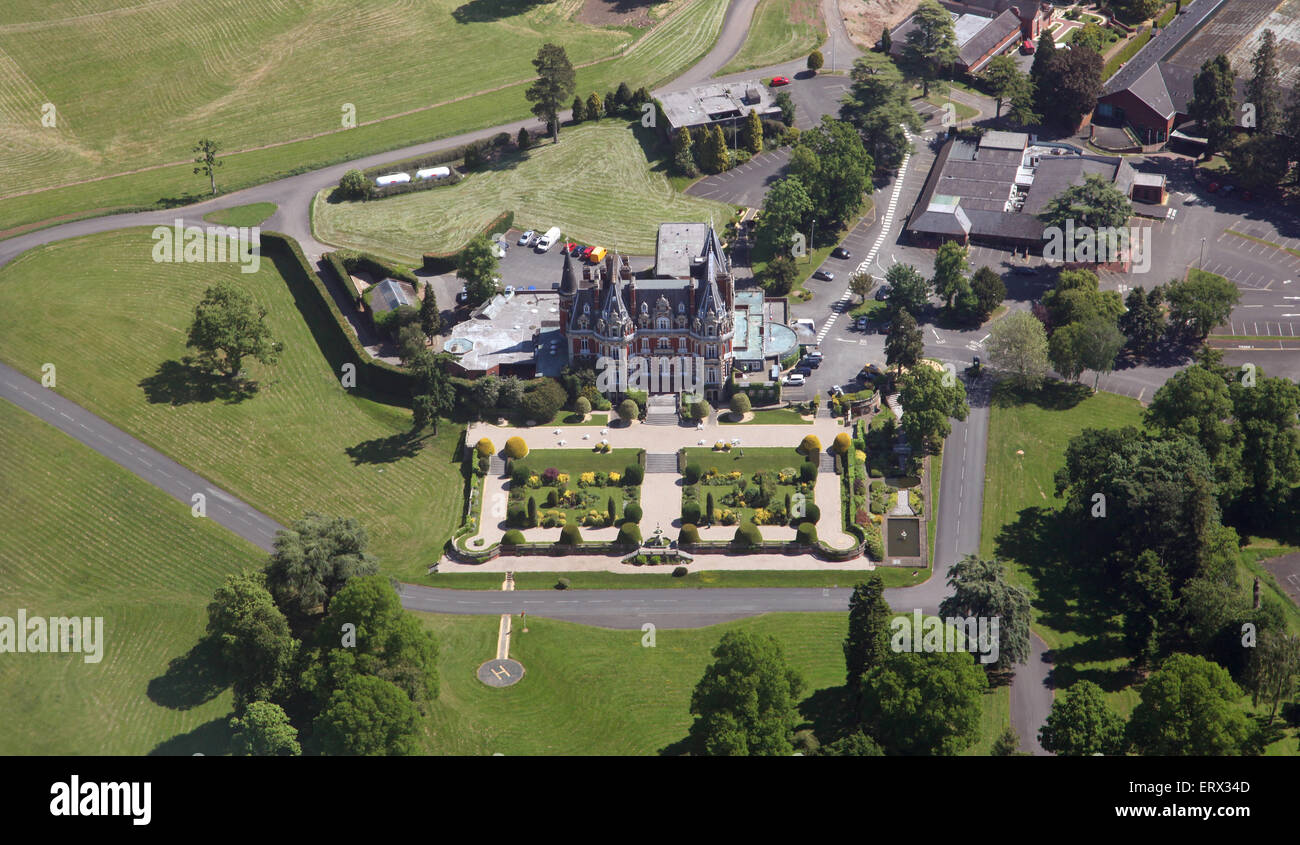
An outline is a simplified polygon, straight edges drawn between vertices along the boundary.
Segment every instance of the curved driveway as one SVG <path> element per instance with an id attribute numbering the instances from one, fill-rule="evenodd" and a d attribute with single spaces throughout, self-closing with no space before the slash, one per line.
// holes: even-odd
<path id="1" fill-rule="evenodd" d="M 404 606 L 414 610 L 472 614 L 530 611 L 537 615 L 602 626 L 636 628 L 646 621 L 665 627 L 693 627 L 770 612 L 846 611 L 850 590 L 798 588 L 586 591 L 571 593 L 442 590 L 404 583 L 401 590 Z M 310 206 L 317 192 L 337 183 L 347 169 L 363 169 L 397 159 L 427 154 L 536 124 L 536 119 L 527 119 L 362 158 L 241 190 L 179 209 L 113 215 L 66 223 L 0 241 L 0 267 L 30 248 L 71 238 L 137 226 L 169 225 L 178 218 L 189 224 L 201 225 L 204 213 L 256 202 L 274 202 L 278 210 L 262 226 L 295 238 L 313 263 L 330 248 L 311 237 Z M 90 413 L 6 367 L 2 369 L 3 395 L 186 503 L 194 490 L 211 490 L 209 514 L 237 534 L 266 549 L 277 523 Z M 922 586 L 887 591 L 890 605 L 898 610 L 920 609 L 934 614 L 947 590 L 946 571 L 961 555 L 978 552 L 988 408 L 974 405 L 969 420 L 955 424 L 945 448 L 933 577 Z M 1034 734 L 1051 703 L 1047 665 L 1036 660 L 1020 670 L 1012 690 L 1012 716 L 1025 746 L 1040 753 Z M 732 0 L 717 41 L 707 56 L 672 82 L 672 87 L 700 84 L 726 65 L 742 46 L 758 0 Z M 859 53 L 848 37 L 835 0 L 821 0 L 829 33 L 824 49 L 828 67 L 848 68 Z M 773 73 L 794 73 L 804 65 L 801 60 L 762 70 Z M 159 475 L 154 466 L 161 466 L 175 481 Z"/>

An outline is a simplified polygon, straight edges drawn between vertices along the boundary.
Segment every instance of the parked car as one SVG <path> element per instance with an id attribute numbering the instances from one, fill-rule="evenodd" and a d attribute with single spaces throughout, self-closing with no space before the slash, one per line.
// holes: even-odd
<path id="1" fill-rule="evenodd" d="M 582 249 L 581 256 L 584 259 L 589 259 L 595 248 L 594 246 L 588 246 Z"/>
<path id="2" fill-rule="evenodd" d="M 778 87 L 790 84 L 791 80 L 784 76 L 774 76 L 770 83 L 770 87 Z"/>
<path id="3" fill-rule="evenodd" d="M 1236 190 L 1236 186 L 1231 184 L 1223 185 L 1222 192 L 1225 196 L 1233 194 Z"/>
<path id="4" fill-rule="evenodd" d="M 800 364 L 793 369 L 792 373 L 799 376 L 806 377 L 804 378 L 811 376 L 812 372 L 812 368 L 805 364 Z"/>
<path id="5" fill-rule="evenodd" d="M 833 396 L 843 396 L 845 392 L 841 385 L 835 385 L 830 388 L 830 394 Z"/>
<path id="6" fill-rule="evenodd" d="M 1031 55 L 1035 53 L 1036 49 L 1036 44 L 1031 40 L 1025 39 L 1020 46 L 1020 52 L 1024 55 Z"/>
<path id="7" fill-rule="evenodd" d="M 890 285 L 882 285 L 877 291 L 874 298 L 878 301 L 885 301 L 892 289 Z"/>
<path id="8" fill-rule="evenodd" d="M 883 375 L 882 370 L 877 365 L 869 363 L 862 368 L 859 373 L 859 378 L 865 381 L 872 380 L 877 377 Z"/>
<path id="9" fill-rule="evenodd" d="M 813 273 L 813 278 L 826 281 L 834 281 L 834 274 L 831 272 L 823 269 L 819 269 Z"/>
<path id="10" fill-rule="evenodd" d="M 838 259 L 847 259 L 851 258 L 851 252 L 842 246 L 838 246 L 831 252 L 831 256 Z"/>
<path id="11" fill-rule="evenodd" d="M 536 233 L 532 230 L 527 230 L 521 234 L 517 242 L 517 245 L 524 246 L 528 246 Z"/>
<path id="12" fill-rule="evenodd" d="M 806 367 L 811 368 L 815 368 L 819 367 L 822 360 L 820 357 L 805 356 L 798 362 L 800 368 Z"/>
<path id="13" fill-rule="evenodd" d="M 801 386 L 805 384 L 805 378 L 803 374 L 793 373 L 782 378 L 782 383 L 789 386 Z"/>
<path id="14" fill-rule="evenodd" d="M 869 318 L 865 316 L 860 316 L 855 321 L 854 328 L 860 331 L 867 331 L 869 327 Z"/>
<path id="15" fill-rule="evenodd" d="M 1206 190 L 1211 193 L 1214 193 L 1218 191 L 1220 187 L 1220 183 L 1216 181 L 1211 181 L 1207 186 Z"/>
<path id="16" fill-rule="evenodd" d="M 465 303 L 468 299 L 468 293 L 466 288 L 463 286 L 456 296 L 457 303 Z"/>
<path id="17" fill-rule="evenodd" d="M 598 263 L 604 259 L 608 251 L 604 247 L 598 246 L 592 249 L 586 257 L 594 263 Z"/>
<path id="18" fill-rule="evenodd" d="M 1195 205 L 1200 200 L 1197 196 L 1193 194 L 1188 194 L 1183 201 L 1183 205 Z"/>

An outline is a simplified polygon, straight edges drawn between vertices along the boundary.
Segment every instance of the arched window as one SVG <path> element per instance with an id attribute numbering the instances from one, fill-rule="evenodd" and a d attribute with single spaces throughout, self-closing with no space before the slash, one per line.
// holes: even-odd
<path id="1" fill-rule="evenodd" d="M 670 327 L 670 322 L 668 317 L 659 317 L 656 322 L 656 328 L 659 330 L 668 330 Z"/>

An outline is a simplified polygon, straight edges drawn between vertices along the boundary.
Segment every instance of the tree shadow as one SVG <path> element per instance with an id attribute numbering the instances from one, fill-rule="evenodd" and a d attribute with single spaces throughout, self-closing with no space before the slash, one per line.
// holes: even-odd
<path id="1" fill-rule="evenodd" d="M 166 671 L 148 682 L 147 693 L 149 699 L 160 706 L 176 710 L 187 710 L 214 699 L 230 685 L 230 679 L 224 670 L 218 652 L 218 644 L 212 638 L 204 637 L 185 655 L 171 660 Z"/>
<path id="2" fill-rule="evenodd" d="M 216 374 L 194 365 L 191 358 L 186 357 L 179 361 L 171 360 L 161 363 L 153 375 L 141 380 L 138 385 L 144 390 L 147 401 L 154 404 L 184 405 L 197 402 L 203 403 L 219 400 L 232 404 L 242 402 L 258 394 L 259 386 L 256 381 L 242 378 L 232 378 Z"/>
<path id="3" fill-rule="evenodd" d="M 1047 380 L 1039 390 L 1030 392 L 1018 389 L 1008 381 L 1000 381 L 992 391 L 992 402 L 995 407 L 1006 408 L 1029 404 L 1045 410 L 1068 410 L 1076 406 L 1085 399 L 1093 395 L 1091 388 L 1082 383 Z"/>
<path id="4" fill-rule="evenodd" d="M 419 435 L 409 432 L 403 432 L 386 437 L 370 439 L 349 447 L 345 450 L 355 465 L 394 463 L 405 459 L 417 457 L 429 436 Z"/>
<path id="5" fill-rule="evenodd" d="M 535 6 L 542 5 L 545 0 L 472 0 L 454 9 L 451 15 L 458 23 L 491 22 L 524 14 Z"/>
<path id="6" fill-rule="evenodd" d="M 859 726 L 853 704 L 853 697 L 846 686 L 832 686 L 815 691 L 806 697 L 798 706 L 799 711 L 805 722 L 798 729 L 810 728 L 821 745 L 825 745 L 857 730 Z"/>
<path id="7" fill-rule="evenodd" d="M 233 736 L 228 718 L 217 718 L 203 724 L 188 733 L 180 734 L 162 742 L 149 752 L 149 756 L 191 756 L 198 754 L 209 756 L 223 756 L 231 753 Z"/>
<path id="8" fill-rule="evenodd" d="M 192 192 L 169 197 L 161 197 L 156 201 L 156 205 L 160 208 L 168 209 L 181 207 L 212 199 L 213 195 L 209 192 L 197 193 Z"/>

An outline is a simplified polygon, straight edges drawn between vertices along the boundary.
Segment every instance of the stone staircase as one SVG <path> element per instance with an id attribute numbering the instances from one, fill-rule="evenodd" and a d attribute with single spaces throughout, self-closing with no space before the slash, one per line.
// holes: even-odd
<path id="1" fill-rule="evenodd" d="M 836 473 L 835 457 L 832 454 L 825 452 L 820 453 L 819 468 L 819 472 L 824 473 Z"/>
<path id="2" fill-rule="evenodd" d="M 652 396 L 648 398 L 645 424 L 650 425 L 663 425 L 674 426 L 678 425 L 678 417 L 675 397 L 670 394 Z"/>
<path id="3" fill-rule="evenodd" d="M 495 455 L 490 458 L 488 473 L 488 477 L 502 477 L 505 473 L 505 460 L 499 456 Z"/>
<path id="4" fill-rule="evenodd" d="M 645 471 L 647 474 L 652 473 L 668 473 L 677 474 L 678 470 L 676 453 L 647 453 Z"/>

